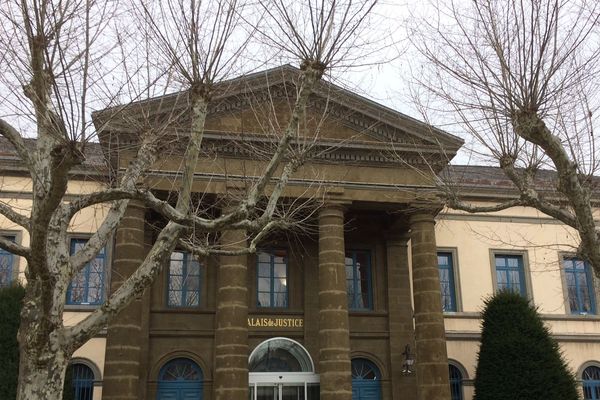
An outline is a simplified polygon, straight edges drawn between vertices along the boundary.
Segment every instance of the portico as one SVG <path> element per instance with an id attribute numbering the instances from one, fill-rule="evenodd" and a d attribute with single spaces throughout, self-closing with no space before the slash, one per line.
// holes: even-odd
<path id="1" fill-rule="evenodd" d="M 162 399 L 166 389 L 161 373 L 163 366 L 184 365 L 200 383 L 193 386 L 202 399 L 279 399 L 369 400 L 374 399 L 449 400 L 448 371 L 432 217 L 440 210 L 429 179 L 460 146 L 460 140 L 355 95 L 323 82 L 318 88 L 311 112 L 321 113 L 320 102 L 329 92 L 329 115 L 322 120 L 319 139 L 315 141 L 315 155 L 290 180 L 283 197 L 292 205 L 297 199 L 312 205 L 304 221 L 307 228 L 291 236 L 282 231 L 264 240 L 255 254 L 197 258 L 180 250 L 181 256 L 171 261 L 127 320 L 127 329 L 135 334 L 120 334 L 119 318 L 108 327 L 109 349 L 134 349 L 139 353 L 136 363 L 125 366 L 132 381 L 119 383 L 119 393 L 134 399 L 142 386 L 148 398 Z M 256 107 L 239 100 L 240 92 L 235 99 L 224 98 L 207 120 L 208 133 L 202 145 L 216 156 L 198 162 L 194 190 L 210 211 L 217 212 L 243 193 L 244 183 L 259 176 L 265 164 L 253 157 L 248 141 L 265 144 L 259 133 L 246 133 L 258 125 L 246 107 Z M 159 216 L 137 204 L 130 214 L 143 217 L 144 224 L 121 228 L 128 234 L 117 235 L 114 258 L 125 263 L 130 254 L 127 243 L 153 243 L 153 226 L 161 224 Z M 156 166 L 149 183 L 160 198 L 173 198 L 171 176 L 175 176 L 181 155 L 176 152 Z M 296 70 L 286 67 L 276 75 L 252 78 L 253 99 L 262 89 L 277 93 L 279 87 L 291 84 Z M 239 249 L 245 246 L 246 232 L 238 229 L 221 234 L 218 240 L 223 249 Z M 127 152 L 135 147 L 122 130 L 118 132 L 121 142 L 127 144 L 116 161 L 121 168 L 127 165 Z M 416 368 L 408 373 L 402 369 L 406 345 L 416 354 Z M 105 370 L 105 382 L 123 380 L 120 369 L 111 367 Z M 242 131 L 246 142 L 237 148 L 235 142 Z M 198 298 L 193 303 L 184 301 L 187 292 Z M 444 157 L 437 151 L 440 143 L 447 147 Z M 183 394 L 171 383 L 168 392 Z M 389 148 L 395 148 L 395 157 L 389 157 Z M 271 97 L 271 101 L 285 102 L 284 98 Z"/>

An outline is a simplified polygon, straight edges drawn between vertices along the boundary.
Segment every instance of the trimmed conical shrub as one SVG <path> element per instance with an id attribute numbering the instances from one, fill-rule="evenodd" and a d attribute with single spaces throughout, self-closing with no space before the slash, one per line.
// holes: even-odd
<path id="1" fill-rule="evenodd" d="M 475 400 L 579 400 L 575 379 L 567 366 L 556 342 L 551 338 L 548 330 L 544 325 L 536 309 L 530 305 L 527 299 L 516 293 L 503 291 L 486 300 L 483 314 L 481 346 L 479 351 L 475 382 Z"/>
<path id="2" fill-rule="evenodd" d="M 22 302 L 25 292 L 24 288 L 18 285 L 8 287 L 0 288 L 0 359 L 2 363 L 2 368 L 0 368 L 0 399 L 16 399 L 19 363 L 19 352 L 17 338 L 17 334 L 20 322 L 20 313 L 22 306 Z"/>

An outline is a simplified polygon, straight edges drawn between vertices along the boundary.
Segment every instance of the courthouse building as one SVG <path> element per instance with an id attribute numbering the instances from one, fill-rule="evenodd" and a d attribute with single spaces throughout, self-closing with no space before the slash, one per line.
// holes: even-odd
<path id="1" fill-rule="evenodd" d="M 595 278 L 589 265 L 573 256 L 578 237 L 571 228 L 531 208 L 514 208 L 494 213 L 471 215 L 442 208 L 433 184 L 436 174 L 450 175 L 461 183 L 465 200 L 488 205 L 517 195 L 514 188 L 495 167 L 447 167 L 463 142 L 458 138 L 329 83 L 321 81 L 312 97 L 298 145 L 310 143 L 312 157 L 291 179 L 284 196 L 290 206 L 308 199 L 303 229 L 278 234 L 263 243 L 255 255 L 201 258 L 177 249 L 152 286 L 107 326 L 106 330 L 77 351 L 72 362 L 76 399 L 212 399 L 243 387 L 250 399 L 316 399 L 334 389 L 337 382 L 351 381 L 353 400 L 413 400 L 450 387 L 451 399 L 472 399 L 483 299 L 503 287 L 520 292 L 537 305 L 588 399 L 597 399 L 600 392 L 600 322 Z M 203 154 L 197 166 L 193 189 L 206 214 L 218 215 L 265 166 L 259 154 L 267 153 L 272 138 L 264 133 L 264 117 L 270 108 L 284 126 L 298 70 L 287 66 L 225 82 L 213 101 L 206 125 Z M 68 293 L 65 325 L 76 323 L 97 306 L 141 263 L 165 221 L 141 203 L 132 202 L 110 245 L 74 279 Z M 85 164 L 74 174 L 69 190 L 76 194 L 104 187 L 130 160 L 140 137 L 134 127 L 114 122 L 101 131 L 99 144 L 89 146 Z M 152 169 L 146 181 L 159 198 L 171 200 L 185 142 L 178 126 L 185 126 L 185 103 L 175 94 L 143 104 L 149 110 L 183 110 L 173 127 L 169 152 Z M 0 198 L 17 207 L 29 208 L 31 182 L 6 140 L 0 141 Z M 97 227 L 104 210 L 96 207 L 78 215 L 71 229 L 71 247 L 75 251 Z M 24 260 L 0 251 L 0 284 L 23 278 Z M 27 245 L 29 237 L 5 219 L 0 219 L 0 233 Z M 245 237 L 235 230 L 219 237 L 221 245 L 234 245 Z M 539 185 L 551 195 L 553 173 L 541 171 Z M 414 331 L 416 320 L 425 328 Z M 98 125 L 105 113 L 94 116 Z M 313 140 L 318 121 L 318 139 Z"/>

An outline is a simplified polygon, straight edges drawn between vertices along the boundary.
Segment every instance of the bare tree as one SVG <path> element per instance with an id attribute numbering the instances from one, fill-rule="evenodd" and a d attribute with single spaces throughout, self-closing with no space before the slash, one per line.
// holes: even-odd
<path id="1" fill-rule="evenodd" d="M 491 206 L 477 206 L 461 200 L 459 187 L 452 180 L 439 182 L 450 207 L 472 213 L 497 211 L 516 206 L 533 207 L 575 229 L 581 238 L 578 254 L 591 263 L 596 273 L 600 277 L 600 228 L 595 225 L 593 207 L 597 189 L 600 160 L 597 146 L 598 96 L 600 49 L 597 45 L 600 32 L 600 7 L 595 1 L 539 0 L 484 0 L 480 1 L 452 1 L 445 6 L 435 3 L 433 15 L 417 19 L 411 33 L 415 46 L 425 62 L 417 68 L 415 93 L 425 94 L 426 98 L 421 103 L 428 112 L 457 123 L 458 129 L 474 137 L 476 155 L 498 164 L 519 192 L 517 198 Z M 542 169 L 556 170 L 552 193 L 542 184 L 538 172 Z"/>
<path id="2" fill-rule="evenodd" d="M 326 71 L 348 57 L 375 2 L 323 1 L 301 6 L 296 2 L 263 2 L 247 13 L 249 5 L 233 0 L 210 2 L 185 1 L 120 3 L 89 0 L 78 2 L 36 0 L 5 2 L 0 14 L 4 109 L 0 121 L 0 133 L 11 142 L 33 182 L 31 210 L 21 211 L 0 202 L 0 214 L 29 233 L 30 245 L 26 247 L 0 237 L 0 247 L 24 258 L 27 262 L 26 274 L 27 283 L 19 333 L 20 367 L 18 399 L 61 399 L 66 366 L 73 352 L 107 325 L 109 320 L 149 286 L 177 245 L 200 254 L 244 254 L 255 251 L 257 245 L 271 230 L 288 228 L 290 220 L 277 217 L 278 204 L 290 176 L 306 159 L 294 144 L 310 95 Z M 258 31 L 264 45 L 288 52 L 302 66 L 290 115 L 278 132 L 262 173 L 228 211 L 215 218 L 200 214 L 194 204 L 192 182 L 203 139 L 208 108 L 220 81 L 229 76 L 248 47 L 249 39 Z M 141 265 L 101 306 L 76 325 L 63 326 L 63 316 L 67 290 L 73 277 L 102 250 L 118 226 L 131 200 L 139 200 L 168 220 Z M 133 125 L 140 135 L 133 160 L 110 187 L 94 193 L 66 197 L 70 174 L 84 162 L 89 140 L 115 124 Z M 178 178 L 176 205 L 157 198 L 150 189 L 139 185 L 150 167 L 155 163 L 172 124 L 180 120 L 181 114 L 167 113 L 167 118 L 155 118 L 141 101 L 176 85 L 185 90 L 175 99 L 186 102 L 185 153 Z M 80 251 L 70 255 L 67 229 L 79 211 L 102 204 L 107 210 L 103 221 Z M 215 233 L 240 228 L 252 233 L 247 246 L 238 250 L 225 249 L 189 240 L 188 232 Z M 129 31 L 119 18 L 125 10 L 141 17 L 141 25 Z M 91 106 L 106 108 L 95 115 L 96 132 L 89 119 Z M 32 147 L 25 140 L 25 129 L 35 130 L 36 139 Z M 266 17 L 266 25 L 251 24 L 253 13 Z M 102 78 L 107 76 L 116 77 L 119 84 Z M 302 16 L 313 22 L 304 27 Z"/>

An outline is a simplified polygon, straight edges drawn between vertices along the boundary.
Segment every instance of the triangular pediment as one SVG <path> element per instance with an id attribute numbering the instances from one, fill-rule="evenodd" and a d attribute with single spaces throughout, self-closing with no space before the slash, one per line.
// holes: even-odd
<path id="1" fill-rule="evenodd" d="M 370 100 L 322 79 L 317 85 L 310 99 L 308 109 L 301 122 L 299 140 L 312 139 L 316 145 L 333 149 L 328 153 L 344 152 L 356 159 L 382 160 L 382 156 L 372 156 L 390 150 L 400 153 L 437 153 L 451 159 L 463 143 L 461 139 Z M 205 127 L 206 131 L 205 141 L 226 141 L 230 138 L 243 137 L 244 141 L 261 141 L 285 128 L 294 103 L 298 81 L 302 71 L 289 65 L 279 67 L 218 83 L 210 105 Z M 168 120 L 170 126 L 178 136 L 183 136 L 190 125 L 189 103 L 185 91 L 137 104 L 156 115 L 148 120 Z"/>

